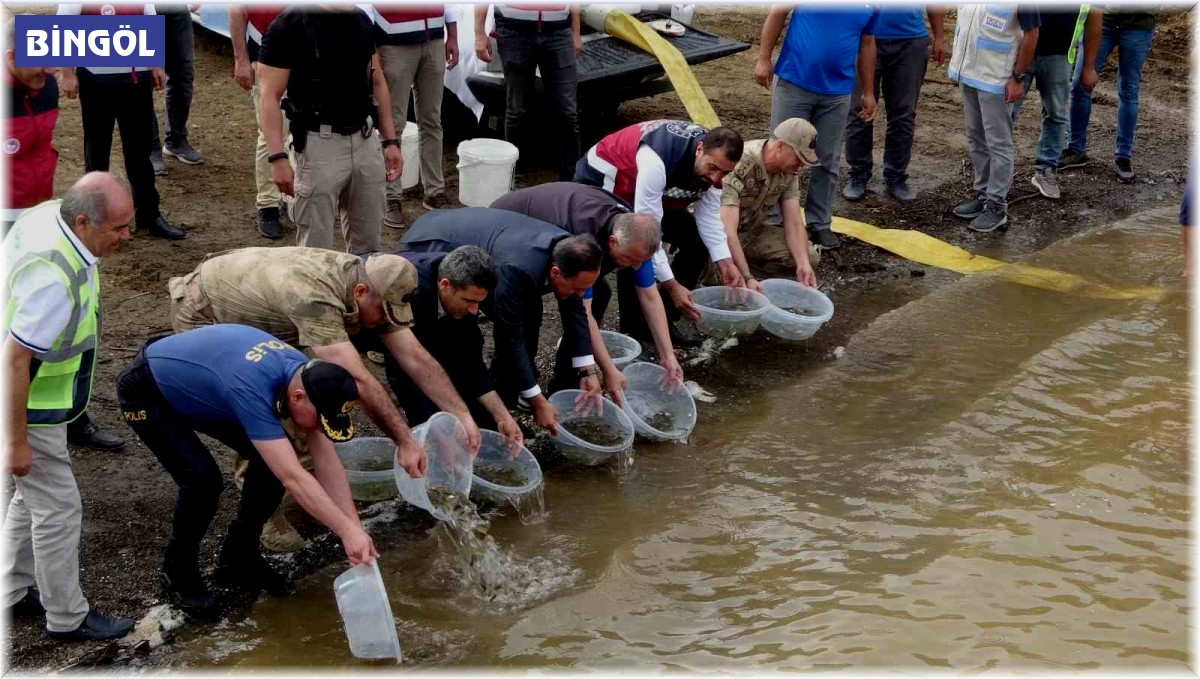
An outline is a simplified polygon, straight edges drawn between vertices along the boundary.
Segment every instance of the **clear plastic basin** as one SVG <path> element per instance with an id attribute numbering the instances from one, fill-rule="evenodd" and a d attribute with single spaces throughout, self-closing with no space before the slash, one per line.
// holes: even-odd
<path id="1" fill-rule="evenodd" d="M 631 447 L 634 436 L 633 424 L 624 411 L 609 399 L 601 397 L 599 408 L 593 403 L 578 410 L 575 401 L 583 392 L 574 389 L 559 391 L 549 397 L 549 402 L 559 410 L 558 435 L 552 440 L 566 458 L 588 465 L 598 464 Z M 615 430 L 623 436 L 619 442 L 608 445 L 595 444 L 581 438 L 570 431 L 582 425 L 596 425 Z"/>
<path id="2" fill-rule="evenodd" d="M 390 439 L 382 437 L 361 437 L 345 442 L 335 443 L 335 448 L 344 468 L 353 499 L 361 501 L 375 501 L 389 499 L 398 493 L 393 473 L 395 450 L 395 445 Z"/>
<path id="3" fill-rule="evenodd" d="M 623 393 L 624 401 L 623 409 L 631 420 L 638 436 L 648 441 L 679 441 L 687 438 L 696 424 L 697 410 L 694 399 L 683 385 L 676 383 L 674 393 L 660 385 L 667 371 L 656 363 L 638 362 L 626 367 L 623 371 L 628 383 Z M 651 426 L 651 420 L 658 426 Z"/>
<path id="4" fill-rule="evenodd" d="M 428 489 L 439 488 L 457 496 L 468 497 L 472 480 L 472 460 L 464 428 L 455 416 L 446 412 L 437 412 L 427 421 L 413 429 L 412 433 L 424 447 L 427 457 L 427 466 L 425 475 L 417 479 L 411 478 L 397 460 L 393 470 L 396 485 L 402 498 L 408 503 L 427 511 L 439 521 L 447 518 L 444 513 L 434 508 L 428 494 Z"/>
<path id="5" fill-rule="evenodd" d="M 507 442 L 503 435 L 491 430 L 481 429 L 481 448 L 474 462 L 471 492 L 473 498 L 501 504 L 524 495 L 538 488 L 543 483 L 543 476 L 538 462 L 527 448 L 523 446 L 515 459 L 509 459 L 510 453 Z M 519 486 L 490 481 L 485 477 L 491 471 L 513 476 L 514 480 L 518 477 L 522 480 Z"/>
<path id="6" fill-rule="evenodd" d="M 335 579 L 333 586 L 339 612 L 342 618 L 351 653 L 357 658 L 370 659 L 394 658 L 398 664 L 402 659 L 401 649 L 390 604 L 377 562 L 369 564 L 360 564 L 347 570 Z"/>
<path id="7" fill-rule="evenodd" d="M 834 314 L 834 305 L 825 295 L 818 290 L 789 279 L 768 279 L 763 282 L 764 292 L 772 306 L 761 319 L 762 327 L 776 336 L 790 340 L 804 340 L 810 338 Z M 804 313 L 796 313 L 800 309 Z"/>
<path id="8" fill-rule="evenodd" d="M 761 317 L 770 309 L 770 304 L 764 295 L 755 291 L 743 288 L 733 288 L 726 286 L 701 287 L 693 291 L 693 301 L 701 313 L 701 318 L 697 323 L 697 329 L 704 334 L 715 337 L 728 337 L 752 333 L 757 329 Z"/>

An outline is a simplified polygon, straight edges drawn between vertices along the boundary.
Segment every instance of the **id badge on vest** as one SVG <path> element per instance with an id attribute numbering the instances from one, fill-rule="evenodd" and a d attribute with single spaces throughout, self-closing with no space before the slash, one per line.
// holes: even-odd
<path id="1" fill-rule="evenodd" d="M 1014 15 L 1005 7 L 988 6 L 982 24 L 984 29 L 1000 34 L 1006 33 L 1009 23 Z"/>

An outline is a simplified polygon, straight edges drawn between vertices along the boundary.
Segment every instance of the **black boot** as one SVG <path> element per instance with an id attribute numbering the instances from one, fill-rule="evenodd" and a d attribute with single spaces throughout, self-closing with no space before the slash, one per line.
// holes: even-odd
<path id="1" fill-rule="evenodd" d="M 276 571 L 266 562 L 259 549 L 261 526 L 257 532 L 239 530 L 236 519 L 222 546 L 215 575 L 218 581 L 227 586 L 237 589 L 256 591 L 264 591 L 273 596 L 287 596 L 295 591 L 290 579 Z"/>
<path id="2" fill-rule="evenodd" d="M 280 221 L 280 212 L 279 208 L 258 208 L 257 228 L 260 234 L 265 237 L 271 239 L 281 239 L 285 234 L 284 229 Z"/>
<path id="3" fill-rule="evenodd" d="M 158 583 L 163 596 L 173 605 L 192 617 L 203 620 L 215 619 L 218 611 L 218 603 L 205 584 L 199 570 L 199 558 L 197 550 L 180 550 L 173 538 L 167 546 L 162 570 L 158 576 Z"/>

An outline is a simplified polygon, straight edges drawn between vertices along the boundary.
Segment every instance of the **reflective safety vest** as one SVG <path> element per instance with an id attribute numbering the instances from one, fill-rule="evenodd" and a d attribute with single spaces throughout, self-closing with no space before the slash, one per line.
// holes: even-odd
<path id="1" fill-rule="evenodd" d="M 444 29 L 447 22 L 445 5 L 374 5 L 373 19 L 376 30 L 377 44 L 390 45 L 418 44 L 444 38 Z M 448 23 L 454 23 L 452 17 Z"/>
<path id="2" fill-rule="evenodd" d="M 949 79 L 989 93 L 1003 94 L 1015 63 L 1023 32 L 1019 24 L 1016 4 L 963 4 L 958 10 L 952 52 L 948 67 Z"/>
<path id="3" fill-rule="evenodd" d="M 1076 59 L 1078 47 L 1081 45 L 1081 41 L 1086 25 L 1086 20 L 1090 11 L 1090 4 L 1083 4 L 1080 8 L 1073 34 L 1070 47 L 1068 51 L 1068 63 L 1074 65 Z"/>
<path id="4" fill-rule="evenodd" d="M 52 346 L 45 352 L 35 352 L 31 365 L 26 421 L 28 426 L 54 426 L 72 421 L 85 411 L 89 402 L 96 359 L 97 340 L 100 321 L 99 278 L 94 288 L 89 283 L 89 269 L 82 255 L 66 233 L 68 228 L 59 215 L 61 200 L 49 201 L 27 211 L 16 222 L 4 242 L 4 255 L 7 273 L 3 288 L 5 304 L 4 329 L 6 334 L 17 309 L 11 296 L 12 283 L 32 264 L 49 265 L 66 286 L 72 301 L 72 312 L 66 327 Z"/>

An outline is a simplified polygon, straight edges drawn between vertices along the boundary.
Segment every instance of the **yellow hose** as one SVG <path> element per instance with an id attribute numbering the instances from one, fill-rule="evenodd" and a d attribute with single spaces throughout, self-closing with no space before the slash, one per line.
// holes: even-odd
<path id="1" fill-rule="evenodd" d="M 1150 298 L 1160 295 L 1162 290 L 1152 287 L 1139 287 L 1118 289 L 1084 279 L 1076 275 L 1023 264 L 1014 264 L 973 254 L 920 232 L 911 230 L 885 229 L 835 216 L 832 220 L 832 230 L 875 246 L 912 261 L 964 274 L 974 274 L 995 271 L 997 276 L 1008 281 L 1042 289 L 1074 294 L 1095 298 L 1119 300 Z"/>
<path id="2" fill-rule="evenodd" d="M 623 11 L 613 9 L 605 19 L 605 32 L 653 55 L 658 59 L 686 109 L 692 121 L 710 129 L 720 125 L 720 121 L 683 56 L 678 50 L 654 30 Z"/>

